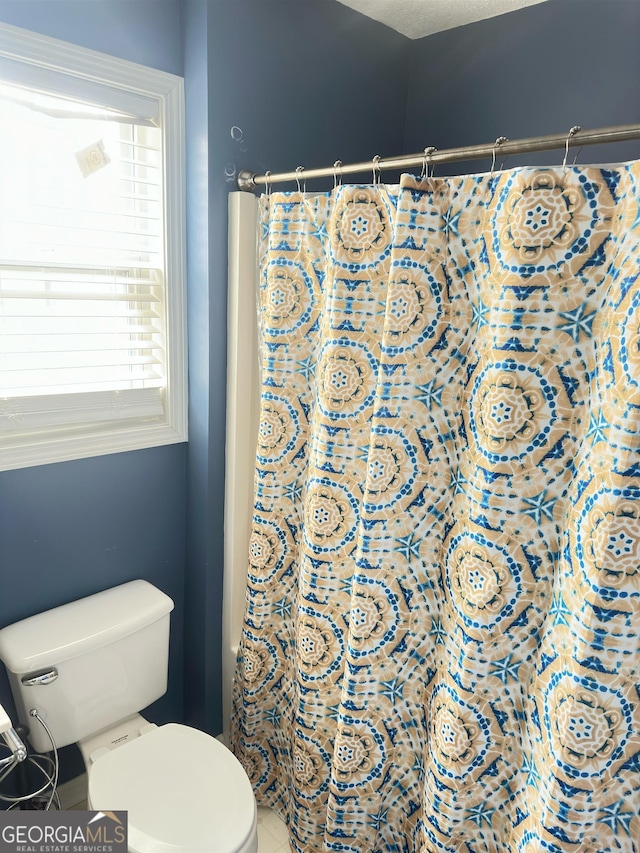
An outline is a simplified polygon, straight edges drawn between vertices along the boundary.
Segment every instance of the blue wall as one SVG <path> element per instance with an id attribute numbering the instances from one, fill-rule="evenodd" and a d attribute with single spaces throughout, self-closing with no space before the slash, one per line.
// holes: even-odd
<path id="1" fill-rule="evenodd" d="M 432 144 L 440 149 L 490 142 L 502 134 L 512 139 L 567 132 L 575 124 L 587 129 L 640 122 L 640 50 L 640 3 L 635 0 L 550 0 L 544 3 L 411 42 L 411 69 L 405 141 L 406 152 L 417 152 Z M 640 142 L 584 148 L 577 162 L 615 162 L 640 156 Z M 506 166 L 561 162 L 563 153 L 556 151 L 509 158 Z M 488 171 L 490 160 L 437 167 L 436 174 Z"/>
<path id="2" fill-rule="evenodd" d="M 187 4 L 184 17 L 187 183 L 188 322 L 189 336 L 189 436 L 188 459 L 187 568 L 185 579 L 185 603 L 188 617 L 185 621 L 185 648 L 184 665 L 186 722 L 213 731 L 207 701 L 210 667 L 218 668 L 215 657 L 221 655 L 221 637 L 210 639 L 210 622 L 218 623 L 218 602 L 220 581 L 215 580 L 221 572 L 221 559 L 215 545 L 222 537 L 221 518 L 210 519 L 211 503 L 218 502 L 217 492 L 223 492 L 223 472 L 216 487 L 211 460 L 224 455 L 224 443 L 212 447 L 210 440 L 210 397 L 217 394 L 224 407 L 224 365 L 214 365 L 210 372 L 210 326 L 209 183 L 209 131 L 206 0 L 196 0 Z M 211 371 L 217 390 L 210 391 Z"/>
<path id="3" fill-rule="evenodd" d="M 182 75 L 181 0 L 0 0 L 0 21 L 56 38 L 175 74 Z"/>

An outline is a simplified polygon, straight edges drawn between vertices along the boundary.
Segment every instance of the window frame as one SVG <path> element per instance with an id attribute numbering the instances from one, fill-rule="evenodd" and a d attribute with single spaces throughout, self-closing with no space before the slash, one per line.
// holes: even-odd
<path id="1" fill-rule="evenodd" d="M 68 78 L 70 82 L 68 95 L 79 97 L 82 89 L 94 85 L 109 86 L 133 97 L 150 98 L 157 102 L 163 135 L 165 267 L 166 362 L 165 417 L 163 422 L 135 421 L 80 424 L 61 429 L 48 428 L 41 431 L 22 434 L 18 431 L 0 435 L 0 471 L 166 445 L 186 441 L 188 395 L 186 317 L 186 246 L 184 104 L 184 79 L 176 75 L 6 24 L 0 22 L 0 59 L 25 64 L 55 76 L 57 85 Z"/>

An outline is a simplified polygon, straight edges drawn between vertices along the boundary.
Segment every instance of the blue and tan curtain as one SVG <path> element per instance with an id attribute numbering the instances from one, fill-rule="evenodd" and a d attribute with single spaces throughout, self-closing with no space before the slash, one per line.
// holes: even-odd
<path id="1" fill-rule="evenodd" d="M 289 824 L 293 851 L 359 853 L 458 851 L 465 853 L 636 853 L 640 848 L 640 281 L 640 165 L 613 167 L 515 169 L 504 173 L 439 179 L 403 177 L 399 186 L 341 186 L 326 194 L 274 193 L 262 199 L 260 286 L 262 397 L 246 616 L 236 679 L 233 741 L 262 804 L 276 808 Z"/>

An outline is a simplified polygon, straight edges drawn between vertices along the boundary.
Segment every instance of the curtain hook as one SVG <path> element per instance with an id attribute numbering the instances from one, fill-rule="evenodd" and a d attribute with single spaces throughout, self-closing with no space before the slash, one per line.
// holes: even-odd
<path id="1" fill-rule="evenodd" d="M 563 171 L 566 171 L 566 166 L 568 155 L 569 144 L 571 138 L 581 131 L 581 126 L 573 126 L 569 131 L 565 141 L 565 153 L 563 161 L 562 166 Z M 576 156 L 577 159 L 577 153 Z"/>
<path id="2" fill-rule="evenodd" d="M 430 158 L 438 149 L 432 146 L 424 148 L 423 165 L 421 175 L 421 179 L 430 177 L 428 171 Z M 433 175 L 433 171 L 431 175 Z"/>
<path id="3" fill-rule="evenodd" d="M 373 185 L 377 187 L 380 183 L 380 168 L 379 163 L 381 158 L 380 155 L 375 155 L 372 160 L 373 168 Z"/>
<path id="4" fill-rule="evenodd" d="M 500 136 L 496 138 L 493 148 L 492 159 L 492 163 L 491 168 L 490 177 L 493 177 L 495 166 L 496 160 L 496 156 L 497 148 L 510 140 L 504 136 Z"/>
<path id="5" fill-rule="evenodd" d="M 338 185 L 342 186 L 342 166 L 343 164 L 341 160 L 336 160 L 333 165 L 334 189 L 336 189 Z M 339 182 L 338 179 L 338 173 L 339 175 Z"/>
<path id="6" fill-rule="evenodd" d="M 271 171 L 267 170 L 264 174 L 265 180 L 265 193 L 268 198 L 271 193 L 271 187 L 270 183 Z"/>
<path id="7" fill-rule="evenodd" d="M 304 167 L 300 164 L 296 169 L 296 178 L 297 188 L 299 193 L 306 192 L 306 181 L 301 190 L 300 177 L 304 171 Z"/>

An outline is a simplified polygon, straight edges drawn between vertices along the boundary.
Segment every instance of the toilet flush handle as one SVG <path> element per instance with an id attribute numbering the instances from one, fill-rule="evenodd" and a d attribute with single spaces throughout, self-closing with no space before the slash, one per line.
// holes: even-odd
<path id="1" fill-rule="evenodd" d="M 54 682 L 58 677 L 58 673 L 57 668 L 53 667 L 48 669 L 37 672 L 31 675 L 26 675 L 22 677 L 21 681 L 24 686 L 33 686 L 44 685 Z"/>

